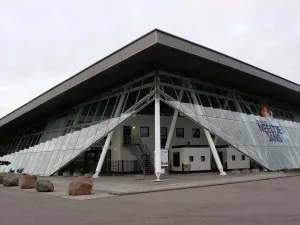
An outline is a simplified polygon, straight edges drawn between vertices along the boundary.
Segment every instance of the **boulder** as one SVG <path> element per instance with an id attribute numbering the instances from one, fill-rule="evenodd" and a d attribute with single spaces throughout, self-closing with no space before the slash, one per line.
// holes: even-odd
<path id="1" fill-rule="evenodd" d="M 70 182 L 68 192 L 69 195 L 87 195 L 91 194 L 91 193 L 93 186 L 93 180 L 90 178 L 83 176 L 79 176 L 81 177 L 78 177 L 72 181 Z"/>
<path id="2" fill-rule="evenodd" d="M 20 186 L 21 184 L 21 189 L 28 189 L 35 188 L 37 181 L 37 176 L 35 175 L 23 175 L 21 179 Z"/>
<path id="3" fill-rule="evenodd" d="M 3 179 L 5 175 L 1 174 L 0 175 L 0 184 L 3 184 Z"/>
<path id="4" fill-rule="evenodd" d="M 35 188 L 38 192 L 52 192 L 54 189 L 54 185 L 50 182 L 52 181 L 46 180 L 41 180 L 37 181 Z"/>
<path id="5" fill-rule="evenodd" d="M 10 174 L 3 177 L 3 186 L 7 187 L 18 186 L 19 184 L 19 178 L 16 176 L 12 174 Z"/>

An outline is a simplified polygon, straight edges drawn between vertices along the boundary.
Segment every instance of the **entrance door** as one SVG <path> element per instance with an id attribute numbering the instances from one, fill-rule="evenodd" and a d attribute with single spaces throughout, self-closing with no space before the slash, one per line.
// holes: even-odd
<path id="1" fill-rule="evenodd" d="M 131 144 L 131 126 L 124 126 L 123 129 L 123 144 Z"/>
<path id="2" fill-rule="evenodd" d="M 218 152 L 219 157 L 221 162 L 222 165 L 223 163 L 223 152 Z"/>

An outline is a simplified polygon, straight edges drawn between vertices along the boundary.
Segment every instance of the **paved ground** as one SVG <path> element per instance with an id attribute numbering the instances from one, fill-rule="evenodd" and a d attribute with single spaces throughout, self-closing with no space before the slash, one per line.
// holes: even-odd
<path id="1" fill-rule="evenodd" d="M 289 176 L 293 176 L 297 174 L 273 172 L 259 172 L 261 173 L 256 173 L 233 175 L 221 176 L 217 173 L 203 173 L 181 174 L 174 174 L 169 176 L 161 182 L 153 182 L 155 178 L 154 176 L 148 176 L 146 180 L 136 180 L 133 175 L 123 176 L 102 176 L 98 179 L 94 179 L 93 194 L 94 195 L 71 197 L 67 195 L 68 186 L 73 177 L 52 177 L 48 178 L 54 183 L 55 188 L 55 192 L 46 194 L 54 195 L 79 200 L 93 199 L 98 198 L 109 197 L 113 195 L 122 195 L 142 193 L 181 189 L 209 186 L 244 182 L 268 179 L 272 179 Z M 28 190 L 32 192 L 36 190 Z M 19 190 L 19 187 L 15 188 Z"/>
<path id="2" fill-rule="evenodd" d="M 218 224 L 223 225 L 244 225 L 264 224 L 281 225 L 300 224 L 300 176 L 293 177 L 251 182 L 207 187 L 133 195 L 119 196 L 81 201 L 76 201 L 59 197 L 21 191 L 20 189 L 8 188 L 0 188 L 0 225 L 77 225 L 82 224 L 86 225 L 103 224 L 125 225 L 162 224 L 178 224 L 182 225 L 197 224 L 214 225 Z"/>

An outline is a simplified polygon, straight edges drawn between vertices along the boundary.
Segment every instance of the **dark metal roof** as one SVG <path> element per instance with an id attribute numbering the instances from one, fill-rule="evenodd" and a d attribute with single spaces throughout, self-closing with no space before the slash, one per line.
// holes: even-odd
<path id="1" fill-rule="evenodd" d="M 158 69 L 191 77 L 236 89 L 255 94 L 264 96 L 292 104 L 299 105 L 300 89 L 299 85 L 290 81 L 228 56 L 202 46 L 167 33 L 156 29 L 143 36 L 120 49 L 61 83 L 12 112 L 4 117 L 0 119 L 0 135 L 17 129 L 21 129 L 30 124 L 38 122 L 58 112 L 65 110 L 117 85 L 130 80 L 134 77 L 139 76 L 151 71 Z"/>

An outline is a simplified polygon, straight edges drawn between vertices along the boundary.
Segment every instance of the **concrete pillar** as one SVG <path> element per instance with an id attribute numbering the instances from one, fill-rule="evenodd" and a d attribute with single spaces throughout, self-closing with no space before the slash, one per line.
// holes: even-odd
<path id="1" fill-rule="evenodd" d="M 161 169 L 161 144 L 160 125 L 160 101 L 159 96 L 156 96 L 155 101 L 155 153 L 154 151 L 155 159 L 155 174 L 157 178 L 156 181 L 160 181 Z"/>

